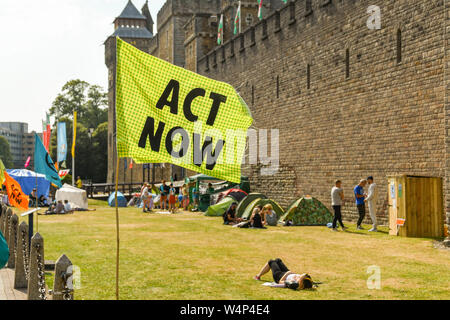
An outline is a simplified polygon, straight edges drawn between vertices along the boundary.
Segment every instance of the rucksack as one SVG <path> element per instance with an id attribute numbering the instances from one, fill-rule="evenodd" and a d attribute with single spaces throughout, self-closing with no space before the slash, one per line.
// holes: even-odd
<path id="1" fill-rule="evenodd" d="M 0 269 L 4 267 L 8 261 L 9 259 L 9 249 L 6 241 L 1 231 L 0 232 Z"/>

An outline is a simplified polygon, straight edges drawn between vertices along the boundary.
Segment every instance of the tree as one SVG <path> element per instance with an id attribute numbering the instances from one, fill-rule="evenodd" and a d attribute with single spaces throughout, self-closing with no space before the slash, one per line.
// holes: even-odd
<path id="1" fill-rule="evenodd" d="M 108 143 L 107 139 L 108 135 L 108 122 L 103 122 L 105 123 L 100 124 L 93 134 L 92 139 L 94 154 L 94 159 L 95 169 L 93 173 L 92 178 L 94 182 L 106 182 L 107 174 L 108 158 L 107 151 Z"/>
<path id="2" fill-rule="evenodd" d="M 49 111 L 52 116 L 53 114 L 57 118 L 68 116 L 72 115 L 76 110 L 81 119 L 84 114 L 86 106 L 86 92 L 89 86 L 87 82 L 79 80 L 71 80 L 64 85 L 60 94 L 58 94 Z"/>
<path id="3" fill-rule="evenodd" d="M 67 117 L 72 118 L 74 111 L 77 111 L 78 122 L 82 124 L 87 128 L 92 128 L 96 129 L 98 125 L 106 121 L 108 117 L 107 108 L 107 95 L 99 85 L 91 85 L 84 81 L 78 79 L 69 81 L 63 86 L 62 91 L 55 99 L 49 111 L 50 115 L 55 116 L 56 120 Z"/>
<path id="4" fill-rule="evenodd" d="M 0 158 L 4 164 L 6 168 L 13 168 L 14 165 L 13 160 L 10 149 L 10 147 L 9 143 L 5 137 L 1 136 L 0 137 Z"/>
<path id="5" fill-rule="evenodd" d="M 71 80 L 64 85 L 61 92 L 54 101 L 49 113 L 57 119 L 52 130 L 55 134 L 52 134 L 51 140 L 50 153 L 53 159 L 56 159 L 57 147 L 57 139 L 56 135 L 58 122 L 66 122 L 68 152 L 66 162 L 67 167 L 71 168 L 72 157 L 71 152 L 71 148 L 73 137 L 73 111 L 76 110 L 78 114 L 77 119 L 77 136 L 75 158 L 75 175 L 79 176 L 83 179 L 90 179 L 95 182 L 105 182 L 107 175 L 107 138 L 108 124 L 107 95 L 99 85 L 91 85 L 85 81 L 77 80 Z M 94 131 L 91 137 L 88 135 L 91 127 Z"/>

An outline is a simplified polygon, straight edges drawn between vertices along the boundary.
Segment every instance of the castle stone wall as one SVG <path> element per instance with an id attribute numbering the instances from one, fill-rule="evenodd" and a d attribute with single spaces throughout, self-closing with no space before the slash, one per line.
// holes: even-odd
<path id="1" fill-rule="evenodd" d="M 449 108 L 444 108 L 444 7 L 443 0 L 396 0 L 360 1 L 314 0 L 310 11 L 305 0 L 292 2 L 246 31 L 243 35 L 234 38 L 199 60 L 197 70 L 203 75 L 230 83 L 236 87 L 250 107 L 255 120 L 254 127 L 262 129 L 279 129 L 280 170 L 276 175 L 262 176 L 258 166 L 246 164 L 244 172 L 250 176 L 254 191 L 262 192 L 286 206 L 297 197 L 308 194 L 316 197 L 330 207 L 330 190 L 336 178 L 342 180 L 347 203 L 343 212 L 345 219 L 352 220 L 357 216 L 352 190 L 360 179 L 372 174 L 379 187 L 378 216 L 382 223 L 387 223 L 387 176 L 394 174 L 447 177 L 446 183 L 447 209 L 450 205 L 449 180 L 446 159 L 449 141 Z M 367 9 L 371 4 L 381 7 L 382 30 L 371 30 L 365 25 L 368 18 Z M 397 31 L 401 29 L 401 62 L 397 62 Z M 347 49 L 349 57 L 347 77 Z"/>

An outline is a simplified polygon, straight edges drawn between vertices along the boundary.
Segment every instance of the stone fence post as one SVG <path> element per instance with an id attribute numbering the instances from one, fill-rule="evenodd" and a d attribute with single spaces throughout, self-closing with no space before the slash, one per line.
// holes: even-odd
<path id="1" fill-rule="evenodd" d="M 4 225 L 6 213 L 6 206 L 2 204 L 1 208 L 0 223 L 0 233 L 1 231 L 4 236 Z"/>
<path id="2" fill-rule="evenodd" d="M 72 263 L 64 253 L 57 261 L 55 265 L 55 275 L 53 291 L 53 300 L 73 300 L 73 282 L 72 284 L 73 274 Z"/>
<path id="3" fill-rule="evenodd" d="M 17 215 L 13 214 L 10 219 L 9 232 L 9 259 L 7 265 L 8 268 L 15 268 L 15 255 L 16 247 L 17 243 L 18 223 L 19 220 Z"/>
<path id="4" fill-rule="evenodd" d="M 15 261 L 15 270 L 14 289 L 27 288 L 28 284 L 29 264 L 29 254 L 28 245 L 29 241 L 28 230 L 28 226 L 26 222 L 22 222 L 18 228 L 18 235 L 17 239 Z"/>
<path id="5" fill-rule="evenodd" d="M 29 263 L 29 274 L 27 294 L 28 296 L 28 300 L 46 300 L 45 277 L 45 271 L 44 248 L 44 240 L 40 234 L 36 233 L 31 240 L 31 247 Z"/>

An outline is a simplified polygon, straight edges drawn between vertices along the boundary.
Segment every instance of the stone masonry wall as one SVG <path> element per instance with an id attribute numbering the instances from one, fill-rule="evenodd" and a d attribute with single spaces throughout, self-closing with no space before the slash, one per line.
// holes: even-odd
<path id="1" fill-rule="evenodd" d="M 298 196 L 309 194 L 316 197 L 330 207 L 330 190 L 336 178 L 342 180 L 347 203 L 343 212 L 345 220 L 352 220 L 357 216 L 352 189 L 360 179 L 372 174 L 378 186 L 378 216 L 382 223 L 387 223 L 387 175 L 400 174 L 447 177 L 446 194 L 449 208 L 449 181 L 446 163 L 446 141 L 448 147 L 448 105 L 444 109 L 444 52 L 443 48 L 444 24 L 444 0 L 345 0 L 312 0 L 312 11 L 307 6 L 307 1 L 297 0 L 290 3 L 249 29 L 242 36 L 237 36 L 198 61 L 197 71 L 206 76 L 230 83 L 236 87 L 250 107 L 255 120 L 254 127 L 264 129 L 279 129 L 280 171 L 275 175 L 261 176 L 258 166 L 246 166 L 244 172 L 250 176 L 254 191 L 262 192 L 278 201 L 285 207 Z M 381 8 L 382 30 L 371 30 L 366 26 L 368 5 L 376 5 Z M 401 47 L 401 61 L 398 62 L 398 42 Z M 348 78 L 347 73 L 347 49 L 348 51 Z M 401 42 L 397 40 L 401 30 Z"/>

